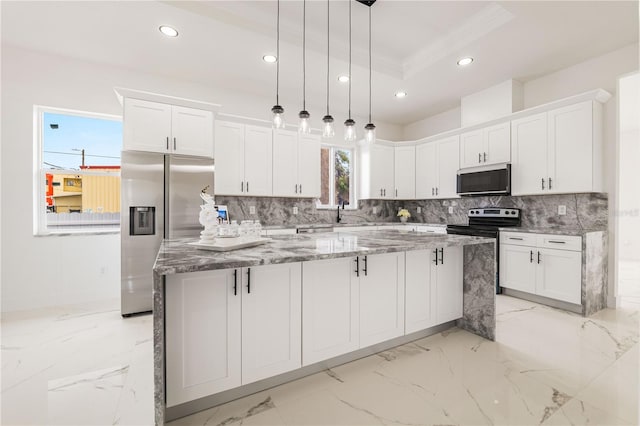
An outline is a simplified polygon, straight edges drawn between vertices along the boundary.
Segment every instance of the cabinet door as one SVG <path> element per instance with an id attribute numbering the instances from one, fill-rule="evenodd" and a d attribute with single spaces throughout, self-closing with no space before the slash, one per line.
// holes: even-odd
<path id="1" fill-rule="evenodd" d="M 321 183 L 320 179 L 321 167 L 320 155 L 321 145 L 320 147 L 321 140 L 320 136 L 314 135 L 300 135 L 299 137 L 297 162 L 298 166 L 298 196 L 303 197 L 320 198 Z"/>
<path id="2" fill-rule="evenodd" d="M 537 293 L 536 292 L 537 247 L 533 247 L 507 244 L 500 244 L 499 251 L 500 265 L 499 276 L 500 286 L 533 294 Z"/>
<path id="3" fill-rule="evenodd" d="M 302 367 L 301 365 L 301 263 L 290 263 L 255 267 L 242 269 L 242 384 L 250 383 Z"/>
<path id="4" fill-rule="evenodd" d="M 557 193 L 580 192 L 592 192 L 594 187 L 593 178 L 593 149 L 592 100 L 578 104 L 554 110 L 548 112 L 549 162 L 548 176 L 549 182 L 549 191 Z"/>
<path id="5" fill-rule="evenodd" d="M 244 174 L 245 190 L 244 195 L 259 196 L 268 196 L 272 195 L 272 129 L 270 128 L 246 125 L 245 130 L 245 141 Z"/>
<path id="6" fill-rule="evenodd" d="M 536 293 L 539 295 L 576 304 L 581 304 L 581 261 L 582 253 L 573 251 L 550 249 L 542 249 L 538 249 L 540 256 L 540 263 L 538 265 L 536 284 Z"/>
<path id="7" fill-rule="evenodd" d="M 463 316 L 463 246 L 457 246 L 455 247 L 448 247 L 439 250 L 438 257 L 439 255 L 438 265 L 434 266 L 436 273 L 436 298 L 437 302 L 436 311 L 436 323 L 439 324 L 457 319 Z"/>
<path id="8" fill-rule="evenodd" d="M 176 106 L 172 106 L 172 137 L 171 146 L 172 152 L 177 154 L 213 158 L 214 153 L 213 130 L 213 114 L 211 111 L 201 110 Z"/>
<path id="9" fill-rule="evenodd" d="M 298 173 L 298 133 L 294 131 L 284 130 L 279 129 L 273 131 L 273 196 L 283 196 L 288 197 L 297 196 L 298 181 L 297 177 Z"/>
<path id="10" fill-rule="evenodd" d="M 123 150 L 128 151 L 135 151 L 158 152 L 165 153 L 169 152 L 169 144 L 172 131 L 171 126 L 171 105 L 129 98 L 125 98 L 124 105 L 123 142 Z"/>
<path id="11" fill-rule="evenodd" d="M 216 195 L 245 195 L 244 188 L 244 125 L 235 123 L 216 121 L 215 126 L 215 174 L 214 179 Z"/>
<path id="12" fill-rule="evenodd" d="M 432 267 L 434 259 L 434 250 L 418 250 L 406 252 L 405 287 L 405 334 L 407 334 L 428 328 L 436 324 L 436 286 L 435 267 Z"/>
<path id="13" fill-rule="evenodd" d="M 547 113 L 543 113 L 512 121 L 511 126 L 511 149 L 512 171 L 512 195 L 540 194 L 548 192 L 547 159 Z"/>
<path id="14" fill-rule="evenodd" d="M 426 143 L 416 146 L 416 199 L 424 199 L 435 198 L 435 189 L 437 185 L 436 149 L 436 143 Z"/>
<path id="15" fill-rule="evenodd" d="M 302 362 L 305 366 L 349 352 L 359 349 L 359 282 L 355 272 L 356 265 L 355 258 L 343 258 L 303 262 L 302 323 L 303 336 L 302 341 Z"/>
<path id="16" fill-rule="evenodd" d="M 479 129 L 471 132 L 464 133 L 460 135 L 460 168 L 475 167 L 483 164 L 484 160 L 483 153 L 486 152 L 483 135 L 483 129 Z"/>
<path id="17" fill-rule="evenodd" d="M 373 144 L 370 149 L 370 163 L 371 197 L 375 199 L 384 198 L 394 199 L 394 147 L 385 145 Z"/>
<path id="18" fill-rule="evenodd" d="M 494 126 L 488 127 L 483 130 L 484 136 L 484 151 L 482 152 L 483 164 L 490 164 L 505 163 L 511 161 L 511 126 L 510 122 L 506 122 Z"/>
<path id="19" fill-rule="evenodd" d="M 457 180 L 457 172 L 459 169 L 459 137 L 455 136 L 438 142 L 437 147 L 437 166 L 438 174 L 437 179 L 438 183 L 436 187 L 436 198 L 458 198 L 456 190 Z"/>
<path id="20" fill-rule="evenodd" d="M 416 177 L 415 173 L 416 151 L 414 146 L 406 146 L 404 147 L 395 147 L 394 158 L 394 179 L 395 189 L 394 198 L 405 200 L 415 199 L 415 185 Z"/>
<path id="21" fill-rule="evenodd" d="M 241 298 L 239 290 L 234 296 L 234 270 L 221 270 L 171 275 L 166 277 L 165 314 L 166 322 L 166 395 L 168 407 L 233 388 L 241 385 Z"/>
<path id="22" fill-rule="evenodd" d="M 404 253 L 390 253 L 366 256 L 360 256 L 360 340 L 360 348 L 365 347 L 403 335 L 404 329 Z"/>

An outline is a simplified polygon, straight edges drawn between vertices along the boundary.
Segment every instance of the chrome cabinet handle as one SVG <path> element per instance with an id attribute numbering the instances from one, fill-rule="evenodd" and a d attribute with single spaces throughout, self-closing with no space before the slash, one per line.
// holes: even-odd
<path id="1" fill-rule="evenodd" d="M 299 184 L 299 191 L 301 195 L 302 193 L 302 184 Z"/>
<path id="2" fill-rule="evenodd" d="M 432 196 L 435 195 L 433 186 L 432 189 Z"/>
<path id="3" fill-rule="evenodd" d="M 297 195 L 298 191 L 298 186 L 299 185 L 295 184 L 295 192 Z"/>
<path id="4" fill-rule="evenodd" d="M 365 254 L 364 259 L 364 264 L 363 271 L 366 277 L 367 275 L 368 277 L 368 271 L 367 266 L 368 258 Z"/>
<path id="5" fill-rule="evenodd" d="M 538 250 L 537 255 L 537 263 L 540 264 L 541 262 L 541 254 Z"/>
<path id="6" fill-rule="evenodd" d="M 356 271 L 356 276 L 359 277 L 360 268 L 359 267 L 359 257 L 357 256 L 354 260 L 354 261 L 356 264 L 356 268 L 355 273 Z"/>
<path id="7" fill-rule="evenodd" d="M 386 187 L 384 190 L 384 195 L 386 198 Z"/>
<path id="8" fill-rule="evenodd" d="M 246 185 L 246 191 L 248 194 L 249 190 L 249 183 L 247 180 Z"/>
<path id="9" fill-rule="evenodd" d="M 244 181 L 242 181 L 241 184 L 241 192 L 244 192 Z"/>
<path id="10" fill-rule="evenodd" d="M 237 280 L 238 270 L 236 269 L 234 269 L 234 285 L 233 287 L 234 291 L 234 295 L 237 295 Z"/>
<path id="11" fill-rule="evenodd" d="M 440 188 L 436 187 L 435 190 L 435 194 L 437 197 L 438 193 L 438 189 Z"/>
<path id="12" fill-rule="evenodd" d="M 169 150 L 169 137 L 166 137 L 166 149 Z"/>
<path id="13" fill-rule="evenodd" d="M 383 194 L 383 190 L 381 187 L 380 192 L 380 196 L 384 195 Z"/>
<path id="14" fill-rule="evenodd" d="M 509 239 L 514 240 L 518 240 L 522 241 L 523 239 L 524 238 L 510 237 L 509 238 Z"/>
<path id="15" fill-rule="evenodd" d="M 437 247 L 434 251 L 435 257 L 434 261 L 436 266 L 437 264 L 438 266 L 438 251 Z"/>
<path id="16" fill-rule="evenodd" d="M 567 243 L 564 241 L 560 241 L 550 240 L 547 242 L 552 243 L 559 244 L 563 244 Z"/>
<path id="17" fill-rule="evenodd" d="M 548 189 L 551 190 L 552 188 L 552 178 L 549 177 L 548 180 Z"/>
<path id="18" fill-rule="evenodd" d="M 176 139 L 174 136 L 173 140 L 174 150 L 176 150 Z"/>
<path id="19" fill-rule="evenodd" d="M 444 249 L 442 248 L 440 248 L 440 262 L 441 266 L 444 262 L 443 263 L 444 257 L 443 252 L 444 254 Z"/>
<path id="20" fill-rule="evenodd" d="M 481 153 L 478 153 L 478 163 L 481 163 Z"/>
<path id="21" fill-rule="evenodd" d="M 249 294 L 250 292 L 250 274 L 251 268 L 247 268 L 247 288 Z"/>
<path id="22" fill-rule="evenodd" d="M 533 252 L 531 249 L 530 254 L 530 263 L 534 262 L 533 261 Z"/>
<path id="23" fill-rule="evenodd" d="M 545 180 L 543 177 L 541 180 L 541 187 L 543 191 L 545 188 Z"/>
<path id="24" fill-rule="evenodd" d="M 398 190 L 396 187 L 395 191 L 395 195 L 397 198 L 398 194 Z"/>
<path id="25" fill-rule="evenodd" d="M 483 153 L 484 157 L 484 162 L 488 161 L 486 159 L 487 156 L 486 153 L 487 152 Z"/>

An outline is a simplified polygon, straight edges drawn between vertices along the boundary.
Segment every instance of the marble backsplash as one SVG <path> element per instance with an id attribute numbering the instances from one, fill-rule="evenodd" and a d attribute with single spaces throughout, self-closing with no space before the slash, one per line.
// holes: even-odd
<path id="1" fill-rule="evenodd" d="M 606 230 L 608 219 L 608 198 L 606 193 L 581 193 L 552 195 L 467 197 L 442 200 L 359 200 L 357 209 L 349 209 L 341 210 L 342 223 L 349 224 L 372 222 L 399 222 L 396 213 L 399 208 L 406 208 L 412 213 L 409 222 L 451 224 L 467 224 L 467 210 L 471 208 L 491 207 L 520 208 L 522 212 L 522 228 L 561 228 L 600 230 Z M 260 220 L 263 225 L 292 225 L 325 223 L 335 224 L 337 213 L 335 209 L 317 209 L 314 199 L 304 199 L 269 197 L 245 197 L 215 196 L 217 204 L 227 204 L 231 218 L 240 221 L 245 219 Z M 560 204 L 566 206 L 566 215 L 557 215 Z M 251 205 L 255 207 L 256 214 L 249 214 Z M 298 215 L 293 214 L 293 206 L 298 207 Z M 449 207 L 453 207 L 453 213 L 448 212 Z M 417 207 L 421 207 L 421 213 L 417 213 Z"/>

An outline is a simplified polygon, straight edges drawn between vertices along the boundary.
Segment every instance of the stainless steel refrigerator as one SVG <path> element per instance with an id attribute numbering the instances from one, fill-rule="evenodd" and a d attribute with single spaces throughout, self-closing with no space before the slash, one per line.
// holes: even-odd
<path id="1" fill-rule="evenodd" d="M 213 159 L 208 159 L 139 152 L 122 152 L 121 175 L 121 312 L 123 316 L 152 311 L 152 286 L 153 278 L 152 269 L 162 238 L 198 237 L 202 227 L 198 222 L 201 200 L 199 193 L 208 185 L 211 191 L 214 183 Z"/>

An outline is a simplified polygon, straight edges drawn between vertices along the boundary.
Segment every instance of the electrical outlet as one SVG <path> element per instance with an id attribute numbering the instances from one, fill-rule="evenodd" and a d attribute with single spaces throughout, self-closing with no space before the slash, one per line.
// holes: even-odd
<path id="1" fill-rule="evenodd" d="M 422 210 L 420 206 L 418 206 L 417 209 L 417 213 L 420 214 Z"/>
<path id="2" fill-rule="evenodd" d="M 373 215 L 377 214 L 377 208 L 375 205 L 372 209 L 372 214 L 375 214 Z"/>
<path id="3" fill-rule="evenodd" d="M 451 206 L 456 206 L 459 204 L 454 200 L 451 201 Z"/>
<path id="4" fill-rule="evenodd" d="M 443 206 L 447 206 L 449 205 L 449 201 L 447 200 L 443 200 L 442 203 Z"/>
<path id="5" fill-rule="evenodd" d="M 565 215 L 567 214 L 566 209 L 566 205 L 559 205 L 558 208 L 558 215 Z"/>
<path id="6" fill-rule="evenodd" d="M 250 206 L 249 209 L 249 213 L 252 215 L 256 214 L 256 210 L 255 206 Z"/>
<path id="7" fill-rule="evenodd" d="M 294 206 L 293 209 L 293 214 L 296 215 L 297 215 L 299 211 L 297 206 Z"/>
<path id="8" fill-rule="evenodd" d="M 453 214 L 454 212 L 454 210 L 452 206 L 449 206 L 448 208 L 448 212 L 449 214 Z"/>

